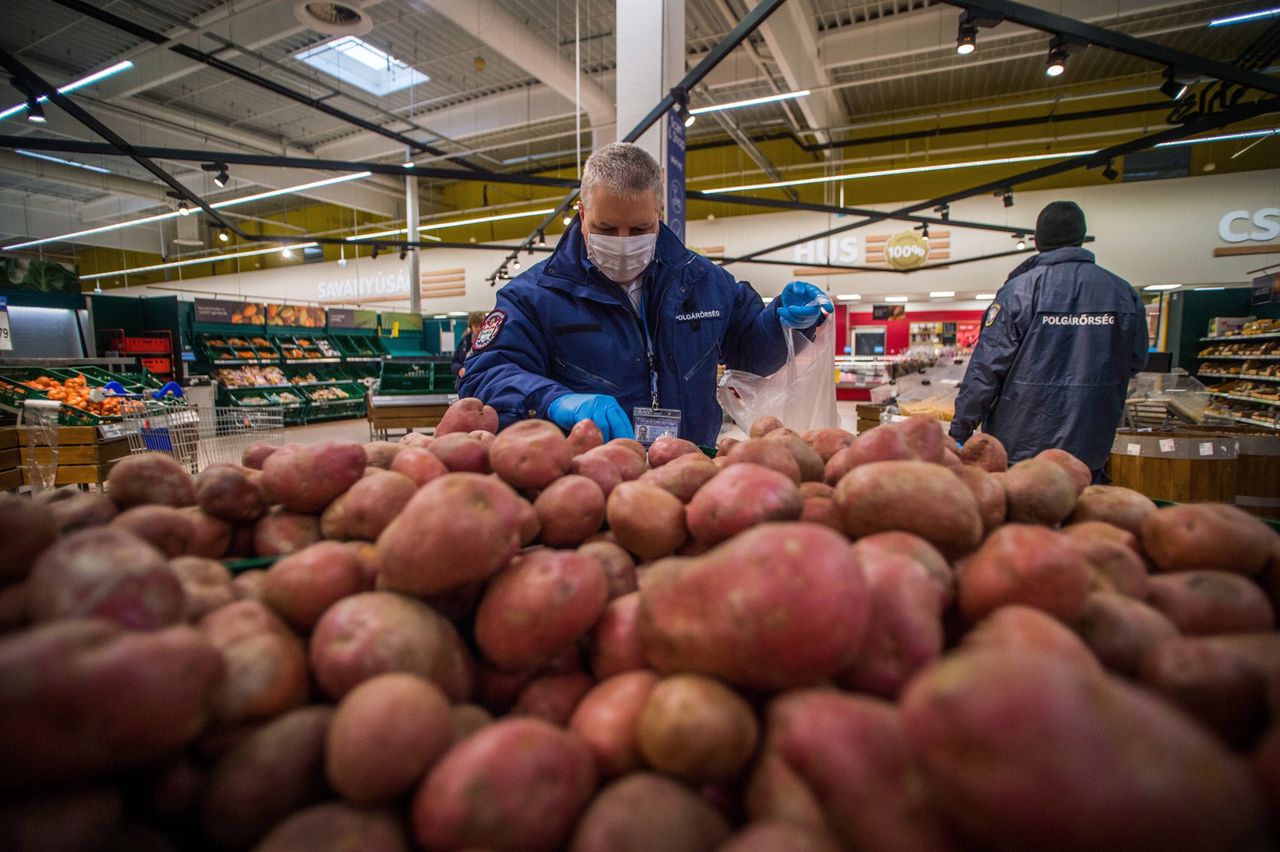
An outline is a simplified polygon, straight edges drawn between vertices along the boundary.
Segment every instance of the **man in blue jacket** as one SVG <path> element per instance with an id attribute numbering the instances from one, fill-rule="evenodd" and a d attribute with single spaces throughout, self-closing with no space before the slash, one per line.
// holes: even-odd
<path id="1" fill-rule="evenodd" d="M 1095 482 L 1105 481 L 1103 471 L 1122 415 L 1130 378 L 1146 365 L 1148 338 L 1144 306 L 1131 284 L 1095 264 L 1093 253 L 1081 248 L 1087 230 L 1083 210 L 1071 201 L 1054 201 L 1040 211 L 1035 232 L 1036 254 L 1017 267 L 1010 275 L 986 313 L 978 342 L 958 394 L 950 434 L 959 444 L 967 441 L 979 424 L 1005 446 L 1010 462 L 1021 461 L 1051 447 L 1066 450 L 1091 467 Z"/>
<path id="2" fill-rule="evenodd" d="M 661 221 L 663 182 L 657 162 L 635 144 L 614 143 L 595 151 L 584 166 L 578 215 L 551 255 L 499 290 L 494 308 L 477 334 L 458 393 L 479 398 L 497 410 L 501 427 L 523 418 L 547 418 L 566 430 L 586 418 L 598 424 L 606 440 L 635 436 L 633 418 L 649 427 L 648 438 L 667 430 L 701 445 L 715 444 L 723 418 L 715 396 L 717 363 L 767 376 L 777 370 L 787 358 L 782 326 L 809 329 L 831 312 L 831 301 L 814 285 L 793 281 L 766 307 L 749 284 L 736 282 L 725 270 L 690 250 Z"/>

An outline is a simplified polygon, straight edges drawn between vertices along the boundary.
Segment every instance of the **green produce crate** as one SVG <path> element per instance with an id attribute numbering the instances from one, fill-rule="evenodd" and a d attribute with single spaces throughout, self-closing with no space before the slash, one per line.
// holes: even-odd
<path id="1" fill-rule="evenodd" d="M 406 362 L 384 361 L 381 368 L 379 380 L 380 394 L 429 394 L 434 392 L 433 384 L 434 364 L 430 362 Z"/>

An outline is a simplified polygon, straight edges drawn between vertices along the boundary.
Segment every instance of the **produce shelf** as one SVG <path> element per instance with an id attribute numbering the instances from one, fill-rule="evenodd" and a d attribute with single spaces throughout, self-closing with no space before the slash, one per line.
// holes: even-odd
<path id="1" fill-rule="evenodd" d="M 1233 422 L 1259 426 L 1275 430 L 1280 430 L 1280 422 L 1273 422 L 1261 420 L 1235 415 L 1225 415 Z"/>
<path id="2" fill-rule="evenodd" d="M 1197 357 L 1202 361 L 1239 360 L 1247 361 L 1254 360 L 1264 360 L 1269 361 L 1276 360 L 1280 360 L 1280 355 L 1198 355 Z"/>
<path id="3" fill-rule="evenodd" d="M 1256 397 L 1237 395 L 1212 391 L 1208 391 L 1209 395 L 1222 398 L 1251 403 L 1275 406 L 1280 406 L 1280 400 L 1272 400 Z"/>
<path id="4" fill-rule="evenodd" d="M 1280 339 L 1280 332 L 1273 332 L 1264 334 L 1248 335 L 1243 335 L 1216 337 L 1204 337 L 1200 338 L 1200 342 L 1247 342 L 1255 340 L 1276 339 Z"/>
<path id="5" fill-rule="evenodd" d="M 1272 382 L 1280 382 L 1280 376 L 1271 376 L 1256 374 L 1237 374 L 1200 371 L 1197 376 L 1215 378 L 1261 381 Z"/>

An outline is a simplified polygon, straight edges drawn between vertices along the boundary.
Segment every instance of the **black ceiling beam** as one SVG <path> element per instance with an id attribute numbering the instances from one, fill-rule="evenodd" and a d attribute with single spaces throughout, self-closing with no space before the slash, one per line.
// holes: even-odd
<path id="1" fill-rule="evenodd" d="M 992 16 L 1051 34 L 1062 36 L 1068 41 L 1096 45 L 1185 72 L 1191 72 L 1235 83 L 1280 96 L 1280 80 L 1267 75 L 1168 47 L 1148 40 L 1131 36 L 1009 0 L 943 0 L 951 5 Z"/>
<path id="2" fill-rule="evenodd" d="M 762 0 L 746 14 L 731 31 L 653 107 L 647 115 L 619 141 L 633 142 L 677 103 L 677 96 L 684 97 L 717 65 L 756 30 L 785 0 Z M 543 220 L 525 240 L 523 244 L 531 244 L 539 233 L 543 233 L 577 198 L 577 189 L 563 198 L 554 211 Z M 500 270 L 496 270 L 489 279 L 491 286 L 496 282 Z M 511 255 L 503 262 L 503 267 L 516 256 Z"/>
<path id="3" fill-rule="evenodd" d="M 481 170 L 469 171 L 422 166 L 406 168 L 399 165 L 292 157 L 199 149 L 189 149 L 148 146 L 132 146 L 131 151 L 154 159 L 266 166 L 276 168 L 355 172 L 365 171 L 390 176 L 415 175 L 428 178 L 465 181 L 478 181 L 558 188 L 575 188 L 579 182 L 573 179 L 490 172 Z M 122 153 L 112 145 L 74 140 L 0 135 L 0 147 L 94 155 L 114 156 Z"/>
<path id="4" fill-rule="evenodd" d="M 686 198 L 711 202 L 720 202 L 787 210 L 797 210 L 842 215 L 873 216 L 882 212 L 869 208 L 846 207 L 778 199 L 770 199 L 726 193 L 709 193 L 693 190 L 686 190 Z M 905 215 L 894 219 L 926 224 L 1016 234 L 1030 234 L 1034 229 L 1025 228 L 922 215 Z"/>
<path id="5" fill-rule="evenodd" d="M 448 158 L 467 169 L 479 168 L 462 157 L 452 155 L 435 147 L 342 110 L 276 82 L 241 68 L 211 54 L 183 44 L 175 44 L 162 34 L 81 0 L 52 0 L 57 4 L 154 44 L 167 47 L 170 51 L 196 62 L 204 64 L 281 96 L 312 108 L 345 122 L 393 140 L 412 149 Z"/>
<path id="6" fill-rule="evenodd" d="M 170 175 L 148 157 L 139 153 L 125 140 L 29 68 L 14 56 L 0 48 L 0 65 L 35 96 L 43 95 L 77 121 L 109 142 L 118 153 L 128 156 L 170 188 L 170 195 L 190 202 L 207 214 L 214 222 L 243 239 L 252 240 L 251 236 L 221 216 L 209 204 Z"/>
<path id="7" fill-rule="evenodd" d="M 1280 99 L 1268 99 L 1238 106 L 1192 120 L 1181 126 L 1150 134 L 1085 155 L 1075 157 L 914 204 L 889 212 L 881 212 L 849 224 L 761 249 L 730 261 L 720 261 L 721 265 L 749 260 L 811 240 L 828 237 L 851 230 L 983 194 L 1008 190 L 1016 186 L 1083 167 L 1092 167 L 1106 164 L 1109 160 L 1137 151 L 1154 147 L 1162 142 L 1179 140 L 1264 114 L 1280 111 Z"/>

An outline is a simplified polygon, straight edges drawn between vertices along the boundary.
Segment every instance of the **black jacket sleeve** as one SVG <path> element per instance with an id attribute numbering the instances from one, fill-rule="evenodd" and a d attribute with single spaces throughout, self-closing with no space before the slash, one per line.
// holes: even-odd
<path id="1" fill-rule="evenodd" d="M 1027 275 L 1007 282 L 1001 289 L 985 315 L 979 339 L 959 389 L 949 435 L 960 443 L 966 442 L 992 409 L 1000 395 L 1005 379 L 1016 359 L 1023 339 L 1035 312 L 1035 293 L 1040 284 L 1040 276 Z"/>

